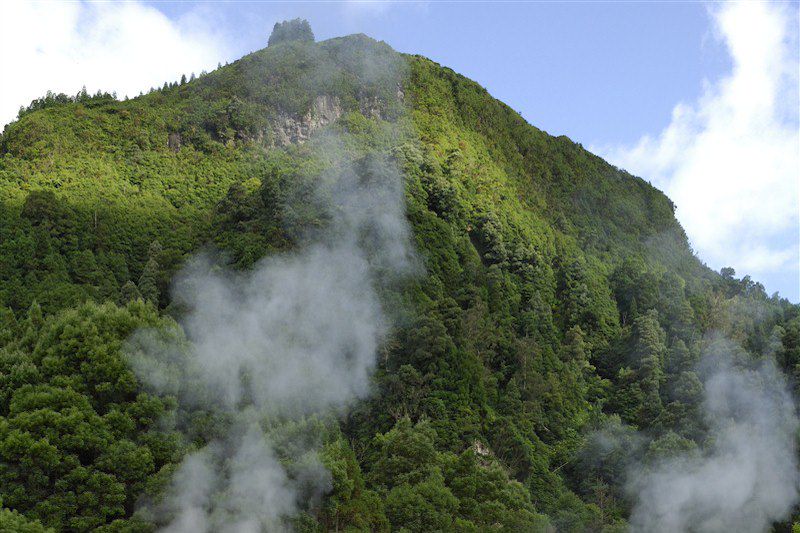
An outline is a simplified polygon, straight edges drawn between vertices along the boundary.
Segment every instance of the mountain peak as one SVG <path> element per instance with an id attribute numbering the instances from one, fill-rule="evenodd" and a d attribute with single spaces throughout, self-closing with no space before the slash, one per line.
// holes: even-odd
<path id="1" fill-rule="evenodd" d="M 719 459 L 706 442 L 722 442 L 726 450 L 727 413 L 704 412 L 709 390 L 778 415 L 741 426 L 776 429 L 761 442 L 785 441 L 794 450 L 795 421 L 785 382 L 774 369 L 762 376 L 762 352 L 780 354 L 780 366 L 795 375 L 800 367 L 800 307 L 769 297 L 750 279 L 709 271 L 693 254 L 671 202 L 655 187 L 607 163 L 565 137 L 554 137 L 528 123 L 474 81 L 419 55 L 398 53 L 387 44 L 358 34 L 316 42 L 306 20 L 277 23 L 267 46 L 197 79 L 168 85 L 120 102 L 111 95 L 48 95 L 23 112 L 0 136 L 0 531 L 38 530 L 19 521 L 36 519 L 52 530 L 157 530 L 185 511 L 171 508 L 187 498 L 181 472 L 208 472 L 198 513 L 214 531 L 220 518 L 273 508 L 287 517 L 252 516 L 252 526 L 285 529 L 619 531 L 626 529 L 628 466 L 683 465 Z M 406 229 L 414 245 L 420 276 L 406 278 Z M 777 383 L 776 395 L 727 390 L 742 383 Z M 753 460 L 793 459 L 782 470 L 795 472 L 794 454 L 733 457 L 749 469 Z M 277 492 L 288 508 L 264 503 Z M 74 494 L 98 503 L 76 507 Z M 298 389 L 315 399 L 294 402 Z"/>
<path id="2" fill-rule="evenodd" d="M 268 42 L 268 46 L 272 46 L 284 42 L 295 41 L 312 42 L 316 41 L 308 20 L 298 18 L 277 23 L 276 23 L 270 36 Z"/>

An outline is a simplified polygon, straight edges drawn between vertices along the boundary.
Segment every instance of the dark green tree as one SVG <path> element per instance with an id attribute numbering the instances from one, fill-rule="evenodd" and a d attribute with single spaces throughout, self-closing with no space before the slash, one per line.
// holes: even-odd
<path id="1" fill-rule="evenodd" d="M 121 287 L 120 292 L 120 296 L 118 302 L 119 305 L 124 305 L 128 303 L 137 299 L 142 298 L 142 296 L 137 286 L 133 282 L 129 280 Z"/>
<path id="2" fill-rule="evenodd" d="M 295 41 L 310 42 L 314 42 L 315 38 L 308 21 L 303 19 L 298 18 L 296 19 L 276 23 L 270 36 L 267 45 L 272 46 L 284 42 Z"/>

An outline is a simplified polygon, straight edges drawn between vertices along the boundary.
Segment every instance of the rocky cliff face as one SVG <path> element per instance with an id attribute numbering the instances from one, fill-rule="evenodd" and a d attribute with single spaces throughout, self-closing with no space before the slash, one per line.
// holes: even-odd
<path id="1" fill-rule="evenodd" d="M 277 146 L 285 146 L 296 143 L 302 143 L 308 140 L 313 133 L 339 119 L 345 111 L 338 97 L 329 95 L 318 95 L 314 99 L 309 110 L 301 116 L 280 112 L 274 121 L 272 127 L 272 145 Z M 358 110 L 368 118 L 387 120 L 387 103 L 379 97 L 361 94 L 358 97 Z M 405 97 L 403 90 L 398 83 L 396 95 L 397 100 L 402 103 Z"/>
<path id="2" fill-rule="evenodd" d="M 278 146 L 284 146 L 295 143 L 304 143 L 316 131 L 338 119 L 343 114 L 343 109 L 338 98 L 327 95 L 319 95 L 314 100 L 311 107 L 303 116 L 299 117 L 283 113 L 279 114 L 273 126 L 274 144 Z"/>

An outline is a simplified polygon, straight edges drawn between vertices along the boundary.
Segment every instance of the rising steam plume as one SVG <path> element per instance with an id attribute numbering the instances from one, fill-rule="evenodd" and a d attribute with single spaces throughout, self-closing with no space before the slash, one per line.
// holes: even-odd
<path id="1" fill-rule="evenodd" d="M 637 464 L 630 468 L 628 488 L 634 504 L 630 522 L 634 532 L 686 532 L 709 533 L 723 532 L 748 533 L 767 531 L 773 522 L 786 520 L 798 501 L 800 484 L 796 443 L 798 424 L 794 403 L 785 378 L 771 359 L 767 358 L 757 363 L 741 361 L 733 355 L 740 350 L 727 340 L 717 339 L 705 353 L 698 372 L 705 375 L 702 411 L 708 429 L 706 451 L 702 453 L 682 453 L 652 465 Z"/>
<path id="2" fill-rule="evenodd" d="M 177 277 L 173 299 L 185 312 L 181 321 L 187 340 L 169 332 L 140 332 L 130 342 L 131 363 L 141 379 L 159 392 L 176 395 L 183 406 L 227 413 L 231 421 L 231 432 L 187 457 L 177 471 L 165 502 L 150 511 L 172 533 L 281 531 L 290 529 L 289 517 L 330 489 L 330 476 L 317 458 L 318 439 L 307 435 L 291 468 L 283 466 L 260 424 L 266 417 L 292 421 L 316 413 L 342 413 L 355 400 L 368 394 L 377 351 L 390 325 L 376 289 L 416 270 L 404 208 L 404 183 L 401 173 L 384 157 L 368 157 L 353 166 L 335 138 L 322 136 L 314 141 L 314 149 L 333 162 L 330 170 L 320 174 L 312 200 L 325 222 L 322 228 L 307 235 L 297 251 L 266 257 L 249 272 L 233 272 L 202 255 L 192 259 Z"/>

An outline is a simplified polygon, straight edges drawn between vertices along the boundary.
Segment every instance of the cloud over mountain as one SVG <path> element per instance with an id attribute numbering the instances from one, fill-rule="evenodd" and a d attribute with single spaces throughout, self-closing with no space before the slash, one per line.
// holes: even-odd
<path id="1" fill-rule="evenodd" d="M 798 128 L 798 84 L 797 12 L 787 5 L 762 2 L 724 3 L 711 11 L 716 37 L 724 42 L 732 60 L 732 69 L 727 76 L 706 86 L 703 95 L 695 102 L 675 105 L 670 125 L 655 136 L 645 136 L 632 146 L 599 147 L 597 151 L 613 163 L 647 179 L 666 192 L 677 205 L 677 214 L 699 256 L 714 268 L 729 266 L 760 279 L 766 274 L 783 273 L 793 277 L 794 292 L 783 296 L 798 298 L 798 182 L 800 178 L 800 160 Z"/>

